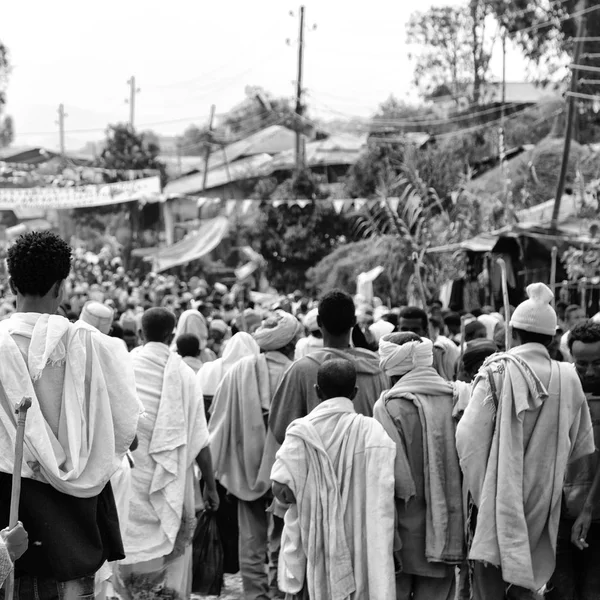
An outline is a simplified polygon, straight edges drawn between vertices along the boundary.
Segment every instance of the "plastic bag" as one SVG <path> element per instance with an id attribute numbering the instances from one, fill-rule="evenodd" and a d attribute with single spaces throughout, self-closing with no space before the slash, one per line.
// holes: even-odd
<path id="1" fill-rule="evenodd" d="M 223 583 L 223 551 L 215 514 L 204 510 L 199 516 L 193 540 L 193 571 L 192 592 L 197 594 L 212 595 L 220 595 Z"/>

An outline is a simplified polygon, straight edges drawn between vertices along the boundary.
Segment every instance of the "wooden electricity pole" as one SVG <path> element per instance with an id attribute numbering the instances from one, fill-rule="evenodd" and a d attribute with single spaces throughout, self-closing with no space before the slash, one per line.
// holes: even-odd
<path id="1" fill-rule="evenodd" d="M 558 181 L 551 223 L 551 229 L 555 230 L 557 228 L 561 202 L 567 174 L 574 120 L 575 120 L 576 100 L 572 94 L 577 94 L 579 71 L 572 68 L 570 90 L 571 94 L 567 95 L 567 118 L 561 168 Z M 586 29 L 586 15 L 580 15 L 578 21 L 576 39 L 573 60 L 572 62 L 575 66 L 579 64 L 583 48 Z M 577 7 L 577 12 L 585 11 L 586 6 L 586 0 L 579 0 Z"/>
<path id="2" fill-rule="evenodd" d="M 296 89 L 296 106 L 295 111 L 298 118 L 296 124 L 296 132 L 295 155 L 296 170 L 299 172 L 303 169 L 302 136 L 301 129 L 301 118 L 303 113 L 302 96 L 304 49 L 304 37 L 305 7 L 301 5 L 300 10 L 299 39 L 298 46 L 297 88 Z"/>
<path id="3" fill-rule="evenodd" d="M 58 110 L 58 119 L 57 123 L 59 127 L 59 141 L 60 153 L 63 157 L 65 154 L 65 138 L 64 119 L 69 115 L 66 115 L 64 109 L 64 105 L 60 103 Z"/>
<path id="4" fill-rule="evenodd" d="M 203 192 L 206 188 L 207 179 L 208 173 L 208 165 L 211 152 L 211 144 L 213 140 L 209 139 L 207 145 L 205 153 L 204 168 L 202 188 Z M 211 137 L 211 133 L 213 130 L 215 112 L 216 108 L 215 105 L 211 105 L 210 114 L 209 118 L 208 127 L 209 138 Z"/>
<path id="5" fill-rule="evenodd" d="M 129 122 L 130 127 L 133 132 L 134 127 L 135 117 L 135 102 L 136 94 L 142 91 L 138 88 L 136 88 L 136 83 L 135 76 L 131 76 L 127 83 L 130 87 L 130 91 L 129 100 L 126 100 L 129 104 L 130 111 Z"/>

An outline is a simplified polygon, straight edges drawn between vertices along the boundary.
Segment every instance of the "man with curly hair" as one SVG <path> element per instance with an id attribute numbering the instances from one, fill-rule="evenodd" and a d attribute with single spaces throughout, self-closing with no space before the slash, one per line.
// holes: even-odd
<path id="1" fill-rule="evenodd" d="M 103 563 L 124 558 L 119 522 L 110 481 L 134 439 L 141 407 L 136 392 L 133 368 L 124 346 L 81 321 L 74 324 L 56 314 L 63 298 L 65 285 L 71 266 L 71 248 L 59 236 L 45 232 L 24 234 L 9 250 L 7 262 L 11 289 L 16 296 L 17 312 L 0 324 L 0 497 L 0 527 L 7 526 L 9 515 L 16 427 L 15 408 L 24 396 L 32 399 L 25 432 L 22 490 L 19 515 L 29 535 L 30 547 L 15 565 L 15 597 L 45 600 L 94 596 L 94 575 Z"/>

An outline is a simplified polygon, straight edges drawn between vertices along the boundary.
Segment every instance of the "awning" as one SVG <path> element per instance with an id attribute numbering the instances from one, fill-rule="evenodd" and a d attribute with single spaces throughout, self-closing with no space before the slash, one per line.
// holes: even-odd
<path id="1" fill-rule="evenodd" d="M 187 236 L 179 242 L 168 247 L 156 249 L 152 252 L 145 251 L 146 260 L 151 260 L 154 264 L 154 270 L 158 273 L 177 266 L 183 265 L 200 258 L 215 249 L 227 234 L 228 226 L 228 220 L 224 217 L 218 217 L 202 223 L 198 231 Z M 133 251 L 137 256 L 143 253 Z"/>
<path id="2" fill-rule="evenodd" d="M 425 252 L 429 254 L 440 253 L 450 253 L 459 251 L 482 252 L 482 253 L 489 252 L 494 248 L 502 232 L 498 231 L 496 232 L 484 233 L 465 241 L 457 243 L 440 246 L 429 249 Z"/>

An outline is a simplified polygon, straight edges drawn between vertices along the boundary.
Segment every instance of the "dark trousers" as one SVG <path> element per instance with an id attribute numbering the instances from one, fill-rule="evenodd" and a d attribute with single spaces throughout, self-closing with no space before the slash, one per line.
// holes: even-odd
<path id="1" fill-rule="evenodd" d="M 587 536 L 588 549 L 578 550 L 570 541 L 573 522 L 564 518 L 560 523 L 557 545 L 556 567 L 548 586 L 547 600 L 600 600 L 600 523 L 592 523 Z"/>
<path id="2" fill-rule="evenodd" d="M 61 582 L 51 579 L 29 576 L 22 576 L 15 579 L 14 594 L 14 600 L 94 600 L 95 594 L 95 576 L 89 576 L 65 582 Z M 4 599 L 5 590 L 3 588 L 0 596 Z"/>

